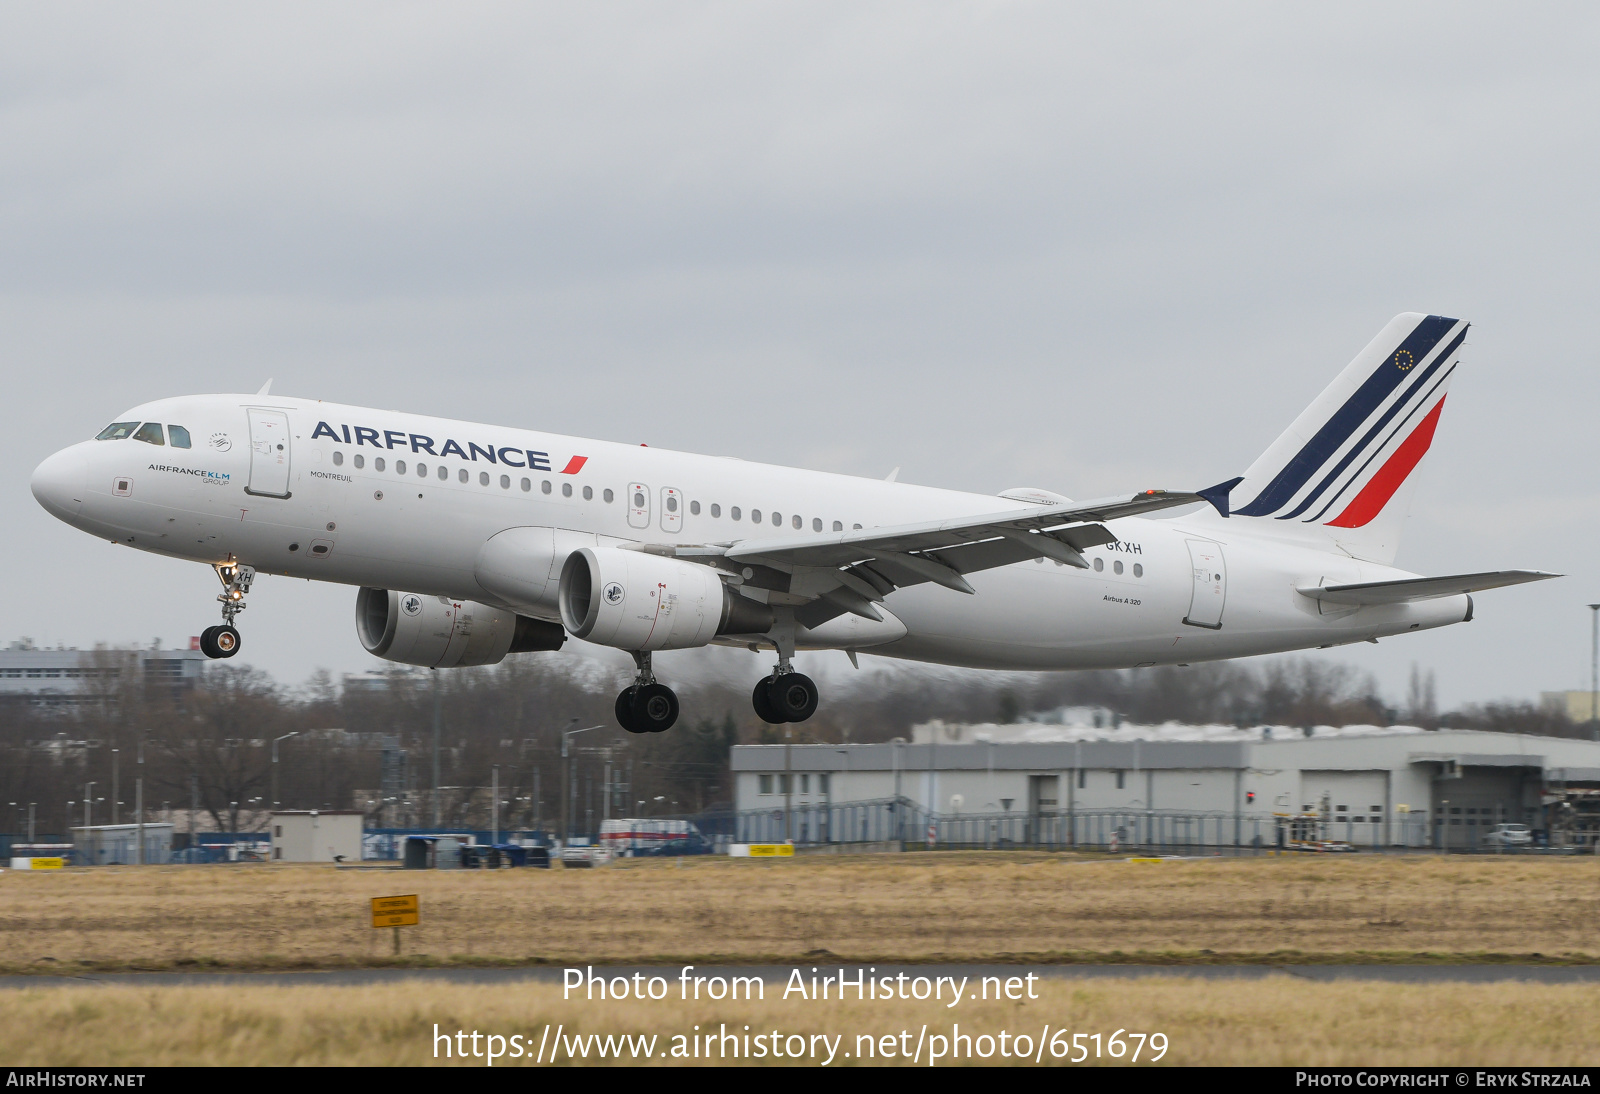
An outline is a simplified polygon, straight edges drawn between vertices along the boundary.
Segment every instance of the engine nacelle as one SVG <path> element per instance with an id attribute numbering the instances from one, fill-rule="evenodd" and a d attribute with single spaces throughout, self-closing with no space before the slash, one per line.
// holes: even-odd
<path id="1" fill-rule="evenodd" d="M 597 543 L 595 534 L 548 527 L 526 526 L 505 529 L 488 540 L 481 549 L 475 565 L 474 575 L 480 587 L 496 601 L 519 611 L 543 618 L 558 619 L 558 589 L 564 563 L 570 552 L 584 546 L 595 547 Z"/>
<path id="2" fill-rule="evenodd" d="M 369 653 L 395 662 L 441 668 L 489 665 L 499 663 L 508 653 L 559 650 L 566 638 L 561 626 L 469 601 L 454 601 L 449 598 L 364 587 L 358 593 L 356 617 L 358 636 Z"/>
<path id="3" fill-rule="evenodd" d="M 647 651 L 705 646 L 719 634 L 762 634 L 773 627 L 772 610 L 728 588 L 713 568 L 649 553 L 607 547 L 577 549 L 565 561 L 559 585 L 559 606 L 563 622 L 575 637 L 621 649 Z"/>

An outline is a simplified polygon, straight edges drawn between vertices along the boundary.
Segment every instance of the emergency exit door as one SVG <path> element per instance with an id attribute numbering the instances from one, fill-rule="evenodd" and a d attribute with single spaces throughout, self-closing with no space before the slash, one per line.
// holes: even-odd
<path id="1" fill-rule="evenodd" d="M 250 470 L 246 493 L 259 496 L 286 498 L 290 497 L 290 432 L 287 414 L 281 411 L 251 408 L 247 410 L 250 433 Z"/>
<path id="2" fill-rule="evenodd" d="M 1226 596 L 1226 566 L 1220 544 L 1211 541 L 1187 540 L 1192 566 L 1192 597 L 1188 613 L 1183 620 L 1183 624 L 1216 630 L 1221 629 L 1223 612 Z"/>
<path id="3" fill-rule="evenodd" d="M 628 487 L 628 525 L 636 529 L 644 529 L 649 527 L 651 514 L 650 503 L 650 489 L 647 485 L 639 483 L 630 483 Z"/>

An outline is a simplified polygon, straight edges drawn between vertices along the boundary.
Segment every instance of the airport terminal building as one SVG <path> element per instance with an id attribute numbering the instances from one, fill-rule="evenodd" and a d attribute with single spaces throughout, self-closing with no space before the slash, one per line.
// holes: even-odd
<path id="1" fill-rule="evenodd" d="M 859 745 L 736 746 L 731 754 L 739 812 L 778 817 L 779 833 L 802 842 L 932 838 L 943 843 L 1101 843 L 1118 831 L 1124 841 L 1157 842 L 1179 833 L 1206 845 L 1275 844 L 1280 817 L 1316 817 L 1324 837 L 1356 845 L 1476 849 L 1499 824 L 1525 824 L 1545 843 L 1592 848 L 1600 825 L 1600 742 L 1461 730 L 1425 731 L 1411 727 L 1323 727 L 1309 736 L 1299 730 L 1169 726 L 1074 729 L 1060 726 L 917 726 L 914 741 Z M 886 832 L 882 811 L 901 803 Z"/>

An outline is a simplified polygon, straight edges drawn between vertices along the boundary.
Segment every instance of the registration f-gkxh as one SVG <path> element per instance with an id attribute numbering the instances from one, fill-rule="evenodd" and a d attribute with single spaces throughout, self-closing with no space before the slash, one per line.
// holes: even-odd
<path id="1" fill-rule="evenodd" d="M 717 644 L 776 651 L 776 666 L 753 689 L 753 707 L 768 722 L 805 721 L 818 707 L 816 684 L 791 666 L 796 649 L 835 649 L 957 665 L 1010 669 L 1110 668 L 1200 661 L 1367 641 L 1471 620 L 1473 592 L 1557 575 L 1521 570 L 1427 578 L 1392 567 L 1418 466 L 1431 445 L 1469 324 L 1436 315 L 1402 314 L 1391 321 L 1240 478 L 1192 492 L 1146 490 L 1080 503 L 1035 486 L 989 496 L 268 394 L 177 396 L 134 407 L 95 436 L 46 458 L 31 477 L 36 500 L 65 523 L 118 544 L 207 564 L 221 577 L 221 622 L 201 636 L 206 654 L 228 658 L 241 648 L 236 621 L 257 572 L 354 585 L 357 635 L 368 651 L 397 662 L 441 668 L 493 664 L 511 653 L 558 649 L 569 636 L 632 653 L 638 677 L 616 700 L 617 721 L 631 732 L 665 731 L 678 718 L 678 697 L 653 675 L 652 652 Z"/>

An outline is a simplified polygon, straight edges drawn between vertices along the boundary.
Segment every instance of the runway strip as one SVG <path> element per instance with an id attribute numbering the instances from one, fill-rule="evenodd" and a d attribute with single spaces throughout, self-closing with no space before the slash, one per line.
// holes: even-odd
<path id="1" fill-rule="evenodd" d="M 1517 981 L 1554 984 L 1600 982 L 1600 965 L 1162 965 L 845 965 L 853 977 L 857 968 L 872 969 L 875 976 L 923 976 L 1012 977 L 1030 973 L 1051 980 L 1151 977 L 1254 980 L 1283 974 L 1311 981 L 1370 981 L 1404 983 L 1476 983 Z M 295 972 L 233 973 L 127 973 L 74 976 L 26 975 L 0 976 L 0 989 L 116 985 L 161 986 L 249 985 L 254 986 L 366 986 L 416 981 L 476 985 L 504 985 L 524 982 L 563 983 L 563 968 L 543 966 L 517 968 L 361 969 Z M 758 977 L 769 983 L 784 984 L 794 968 L 832 972 L 842 965 L 802 962 L 783 966 L 695 966 L 692 976 Z M 671 983 L 679 978 L 683 966 L 618 966 L 595 966 L 593 975 L 606 978 L 660 975 Z"/>

